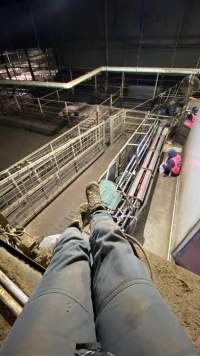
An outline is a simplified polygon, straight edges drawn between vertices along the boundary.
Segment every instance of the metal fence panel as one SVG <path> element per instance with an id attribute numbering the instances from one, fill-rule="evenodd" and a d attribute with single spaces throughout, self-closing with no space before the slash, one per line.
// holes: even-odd
<path id="1" fill-rule="evenodd" d="M 100 155 L 104 152 L 105 146 L 105 124 L 103 123 L 89 130 L 85 133 L 65 143 L 63 139 L 55 144 L 51 142 L 43 147 L 35 153 L 29 156 L 29 159 L 22 160 L 19 164 L 12 165 L 11 169 L 7 169 L 1 177 L 0 186 L 0 208 L 3 214 L 8 217 L 11 224 L 17 224 L 24 225 L 43 208 L 70 183 Z"/>

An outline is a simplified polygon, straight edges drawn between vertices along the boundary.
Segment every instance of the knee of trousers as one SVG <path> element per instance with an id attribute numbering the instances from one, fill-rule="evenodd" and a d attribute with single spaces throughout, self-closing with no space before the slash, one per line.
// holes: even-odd
<path id="1" fill-rule="evenodd" d="M 99 221 L 93 221 L 91 225 L 92 230 L 92 234 L 93 236 L 97 234 L 103 236 L 110 234 L 109 235 L 116 235 L 122 236 L 122 232 L 118 225 L 114 223 L 115 222 L 110 219 L 109 218 L 107 219 L 103 219 Z"/>
<path id="2" fill-rule="evenodd" d="M 167 306 L 154 286 L 146 282 L 141 284 L 135 284 L 121 291 L 110 300 L 100 312 L 97 317 L 96 324 L 97 335 L 102 344 L 104 350 L 112 352 L 115 356 L 122 355 L 128 356 L 137 355 L 152 355 L 156 356 L 165 355 L 175 356 L 186 355 L 197 355 L 190 340 L 188 338 L 174 315 Z"/>
<path id="3" fill-rule="evenodd" d="M 25 356 L 29 353 L 31 356 L 38 355 L 48 356 L 61 355 L 72 356 L 75 352 L 77 342 L 78 343 L 87 343 L 96 342 L 96 338 L 93 315 L 86 304 L 82 304 L 82 305 L 73 298 L 58 292 L 38 296 L 26 305 L 23 311 L 17 320 L 6 342 L 2 351 L 2 355 L 10 355 Z"/>

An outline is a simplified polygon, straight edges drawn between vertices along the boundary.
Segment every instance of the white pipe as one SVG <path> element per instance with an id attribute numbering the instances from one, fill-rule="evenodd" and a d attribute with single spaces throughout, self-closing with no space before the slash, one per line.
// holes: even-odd
<path id="1" fill-rule="evenodd" d="M 102 72 L 104 67 L 100 67 L 87 73 L 71 81 L 66 83 L 56 82 L 35 81 L 27 80 L 0 80 L 0 85 L 22 86 L 38 87 L 53 88 L 66 89 L 70 89 L 83 82 Z"/>
<path id="2" fill-rule="evenodd" d="M 6 290 L 12 294 L 14 298 L 18 300 L 23 307 L 28 300 L 28 298 L 22 290 L 11 280 L 0 270 L 0 282 L 6 289 Z"/>
<path id="3" fill-rule="evenodd" d="M 21 313 L 22 309 L 22 308 L 17 302 L 6 290 L 1 284 L 0 286 L 0 299 L 9 309 L 17 318 L 20 313 Z"/>
<path id="4" fill-rule="evenodd" d="M 140 73 L 159 74 L 157 73 L 176 74 L 181 74 L 185 75 L 190 74 L 198 74 L 200 73 L 200 69 L 196 68 L 178 68 L 164 67 L 166 68 L 158 67 L 114 67 L 110 66 L 108 67 L 103 67 L 104 69 L 104 71 L 113 72 Z"/>
<path id="5" fill-rule="evenodd" d="M 158 67 L 116 67 L 108 66 L 110 67 L 102 66 L 66 83 L 56 82 L 35 81 L 25 80 L 26 81 L 20 80 L 10 80 L 8 79 L 4 80 L 0 80 L 0 85 L 22 86 L 41 87 L 52 88 L 67 89 L 71 89 L 77 85 L 103 72 L 114 72 L 137 73 L 145 73 L 154 74 L 158 73 L 186 75 L 191 74 L 200 74 L 200 69 L 196 68 L 172 68 L 168 67 L 164 68 Z"/>

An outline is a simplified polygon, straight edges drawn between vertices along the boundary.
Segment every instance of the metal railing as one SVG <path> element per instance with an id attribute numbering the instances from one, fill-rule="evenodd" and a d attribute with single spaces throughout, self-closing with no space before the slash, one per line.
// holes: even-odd
<path id="1" fill-rule="evenodd" d="M 51 142 L 1 173 L 0 178 L 0 209 L 4 215 L 8 218 L 10 223 L 15 225 L 17 224 L 24 225 L 42 209 L 81 173 L 85 169 L 105 151 L 105 124 L 102 123 L 69 141 L 65 142 L 63 134 L 60 139 L 55 140 Z"/>
<path id="2" fill-rule="evenodd" d="M 118 192 L 118 198 L 114 197 L 113 206 L 108 207 L 116 222 L 126 231 L 128 230 L 131 223 L 135 224 L 138 215 L 142 208 L 145 204 L 145 200 L 149 193 L 152 183 L 155 170 L 159 161 L 159 157 L 163 143 L 167 134 L 167 130 L 161 125 L 158 118 L 150 114 L 146 115 L 144 113 L 145 117 L 126 143 L 110 163 L 105 173 L 101 176 L 100 181 L 103 180 L 112 181 L 114 184 L 115 192 Z M 130 111 L 125 114 L 130 116 Z"/>
<path id="3" fill-rule="evenodd" d="M 136 163 L 139 164 L 141 155 L 142 155 L 147 147 L 147 142 L 149 142 L 150 138 L 153 134 L 154 131 L 158 125 L 158 119 L 153 118 L 148 116 L 149 117 L 144 118 L 127 142 L 118 153 L 111 162 L 108 167 L 105 175 L 106 179 L 110 179 L 114 181 L 116 180 L 116 178 L 122 175 L 118 184 L 119 185 L 123 178 L 122 178 L 126 173 L 130 166 L 131 166 L 132 171 L 135 167 Z M 132 164 L 134 161 L 134 165 Z"/>

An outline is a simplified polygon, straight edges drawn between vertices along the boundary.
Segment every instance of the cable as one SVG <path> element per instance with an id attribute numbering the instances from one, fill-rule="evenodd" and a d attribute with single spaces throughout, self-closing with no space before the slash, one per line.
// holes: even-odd
<path id="1" fill-rule="evenodd" d="M 130 235 L 126 233 L 124 233 L 126 239 L 127 239 L 134 249 L 135 250 L 134 242 L 138 247 L 139 247 L 143 254 L 146 260 L 150 274 L 150 276 L 153 282 L 154 282 L 154 278 L 152 269 L 150 260 L 145 251 L 143 247 L 137 239 Z"/>

